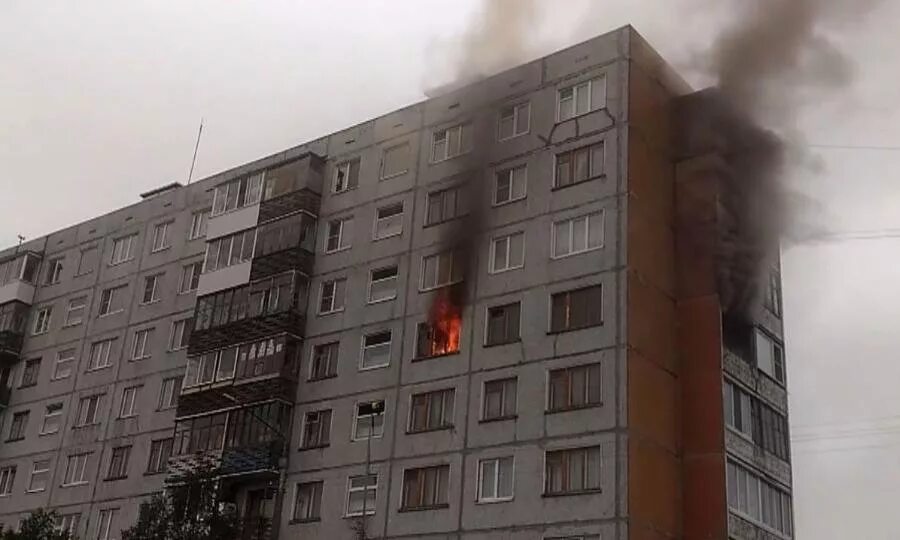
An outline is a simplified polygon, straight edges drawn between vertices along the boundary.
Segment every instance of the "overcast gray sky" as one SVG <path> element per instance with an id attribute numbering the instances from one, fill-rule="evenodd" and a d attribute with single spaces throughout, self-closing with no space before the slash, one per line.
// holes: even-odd
<path id="1" fill-rule="evenodd" d="M 0 211 L 0 246 L 12 245 L 17 234 L 35 237 L 134 202 L 143 191 L 186 178 L 199 119 L 206 118 L 195 177 L 203 177 L 422 99 L 422 87 L 438 82 L 450 72 L 453 47 L 479 0 L 364 0 L 223 2 L 216 0 L 43 1 L 2 0 L 0 7 Z M 795 494 L 798 538 L 802 540 L 895 540 L 900 534 L 900 513 L 895 508 L 900 489 L 900 413 L 898 348 L 900 239 L 880 239 L 788 246 L 784 254 L 785 302 L 793 437 Z M 855 63 L 857 75 L 851 88 L 802 112 L 798 129 L 807 143 L 855 148 L 812 148 L 825 167 L 820 175 L 794 178 L 794 185 L 815 201 L 818 223 L 835 231 L 900 229 L 900 189 L 897 184 L 900 148 L 900 38 L 891 26 L 900 19 L 900 1 L 885 0 L 880 12 L 865 23 L 836 38 Z M 534 46 L 544 53 L 630 22 L 696 85 L 703 79 L 690 68 L 730 15 L 735 0 L 678 0 L 554 0 L 535 31 Z M 859 149 L 892 145 L 894 149 Z"/>

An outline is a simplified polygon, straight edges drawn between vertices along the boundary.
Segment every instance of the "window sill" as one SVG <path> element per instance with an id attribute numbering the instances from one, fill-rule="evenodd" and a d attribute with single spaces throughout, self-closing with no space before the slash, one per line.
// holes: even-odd
<path id="1" fill-rule="evenodd" d="M 507 415 L 489 418 L 484 418 L 479 420 L 478 423 L 482 424 L 512 420 L 518 419 L 518 414 L 513 414 L 511 415 Z"/>
<path id="2" fill-rule="evenodd" d="M 373 234 L 373 238 L 372 241 L 375 242 L 389 239 L 402 236 L 402 229 L 401 231 L 394 233 L 382 236 L 374 236 Z"/>
<path id="3" fill-rule="evenodd" d="M 43 437 L 57 434 L 58 432 L 59 434 L 59 429 L 55 430 L 57 431 L 40 432 L 39 435 L 38 433 L 39 437 Z"/>
<path id="4" fill-rule="evenodd" d="M 347 246 L 336 248 L 338 249 L 330 250 L 324 250 L 323 254 L 326 255 L 331 255 L 343 252 L 348 251 L 352 248 L 352 244 L 351 246 Z"/>
<path id="5" fill-rule="evenodd" d="M 330 191 L 330 194 L 336 196 L 355 191 L 358 189 L 358 184 L 357 186 L 351 187 L 346 188 L 342 190 L 336 190 L 332 188 Z"/>
<path id="6" fill-rule="evenodd" d="M 183 296 L 188 295 L 195 293 L 197 289 L 195 288 L 196 289 L 192 289 L 184 291 L 180 291 L 176 294 L 179 296 Z"/>
<path id="7" fill-rule="evenodd" d="M 330 446 L 330 443 L 324 443 L 326 444 L 322 444 L 307 446 L 303 446 L 298 448 L 298 452 L 299 451 L 318 450 L 326 448 Z"/>
<path id="8" fill-rule="evenodd" d="M 132 419 L 138 417 L 138 414 L 131 414 L 129 415 L 121 416 L 116 419 L 118 420 L 125 420 Z"/>
<path id="9" fill-rule="evenodd" d="M 528 195 L 504 201 L 492 201 L 492 207 L 496 208 L 512 204 L 516 202 L 523 201 L 527 198 Z"/>
<path id="10" fill-rule="evenodd" d="M 550 259 L 554 261 L 557 260 L 561 260 L 596 251 L 603 249 L 604 245 L 601 244 L 600 246 L 594 247 L 587 249 L 572 252 L 560 255 L 551 255 Z"/>
<path id="11" fill-rule="evenodd" d="M 513 344 L 522 342 L 521 338 L 517 338 L 517 339 L 499 342 L 493 343 L 485 343 L 482 348 L 490 348 Z"/>
<path id="12" fill-rule="evenodd" d="M 402 507 L 398 509 L 398 512 L 404 513 L 409 512 L 425 511 L 432 510 L 445 509 L 449 508 L 449 504 L 437 504 L 439 505 L 434 505 L 415 507 Z"/>
<path id="13" fill-rule="evenodd" d="M 430 428 L 421 429 L 417 430 L 408 430 L 405 432 L 407 435 L 411 435 L 429 433 L 441 431 L 448 431 L 453 430 L 455 426 L 453 424 L 449 425 Z"/>
<path id="14" fill-rule="evenodd" d="M 411 359 L 411 362 L 416 363 L 434 359 L 438 359 L 447 357 L 452 356 L 459 355 L 461 351 L 457 350 L 437 355 L 429 356 L 418 356 Z"/>
<path id="15" fill-rule="evenodd" d="M 321 518 L 317 517 L 315 518 L 292 519 L 287 523 L 290 525 L 309 523 L 321 522 Z"/>
<path id="16" fill-rule="evenodd" d="M 164 474 L 168 471 L 147 471 L 143 473 L 143 476 L 156 476 L 162 474 Z"/>
<path id="17" fill-rule="evenodd" d="M 89 271 L 86 271 L 81 273 L 77 273 L 73 275 L 73 278 L 77 278 L 87 276 L 92 274 L 93 272 L 93 270 Z"/>
<path id="18" fill-rule="evenodd" d="M 118 310 L 109 312 L 101 314 L 98 315 L 98 318 L 103 318 L 115 315 L 124 312 L 124 309 L 120 309 Z"/>
<path id="19" fill-rule="evenodd" d="M 600 323 L 585 325 L 569 328 L 557 330 L 551 330 L 547 332 L 547 335 L 553 335 L 593 328 L 599 327 L 605 324 L 601 321 Z"/>
<path id="20" fill-rule="evenodd" d="M 520 270 L 524 268 L 524 262 L 523 264 L 516 266 L 500 269 L 493 269 L 489 271 L 489 275 L 498 275 L 517 270 Z"/>
<path id="21" fill-rule="evenodd" d="M 607 175 L 604 173 L 598 175 L 590 177 L 585 179 L 559 186 L 554 185 L 551 189 L 551 193 L 569 188 L 580 185 L 588 183 L 595 180 L 601 180 L 605 179 Z"/>
<path id="22" fill-rule="evenodd" d="M 323 316 L 327 316 L 336 314 L 344 312 L 344 308 L 339 308 L 341 309 L 330 310 L 332 311 L 321 312 L 321 311 L 316 314 L 321 317 Z"/>
<path id="23" fill-rule="evenodd" d="M 46 491 L 46 488 L 41 488 L 43 489 L 29 489 L 24 492 L 27 494 L 31 494 L 40 493 Z"/>
<path id="24" fill-rule="evenodd" d="M 307 378 L 307 382 L 316 382 L 337 378 L 338 376 L 336 373 L 334 374 L 330 374 L 321 376 L 311 377 Z"/>
<path id="25" fill-rule="evenodd" d="M 431 227 L 436 227 L 448 223 L 459 220 L 464 217 L 468 215 L 468 213 L 464 213 L 459 215 L 433 222 L 427 223 L 427 222 L 423 225 L 423 229 L 427 229 Z"/>
<path id="26" fill-rule="evenodd" d="M 153 249 L 152 249 L 150 253 L 153 254 L 163 252 L 171 249 L 172 247 L 171 245 L 167 245 L 159 248 Z"/>
<path id="27" fill-rule="evenodd" d="M 72 430 L 83 430 L 100 426 L 101 425 L 100 421 L 95 423 L 88 424 L 82 425 L 76 425 L 72 427 Z"/>
<path id="28" fill-rule="evenodd" d="M 143 301 L 139 303 L 139 306 L 147 306 L 159 303 L 162 300 L 159 298 L 150 301 L 144 302 Z"/>
<path id="29" fill-rule="evenodd" d="M 591 489 L 575 491 L 564 492 L 556 493 L 542 493 L 541 498 L 552 498 L 573 496 L 593 494 L 598 494 L 603 492 L 602 488 L 595 489 Z"/>
<path id="30" fill-rule="evenodd" d="M 121 261 L 115 262 L 110 262 L 107 266 L 112 267 L 119 266 L 132 261 L 135 260 L 133 256 L 132 258 Z"/>
<path id="31" fill-rule="evenodd" d="M 22 437 L 10 438 L 6 439 L 5 442 L 8 443 L 16 442 L 24 440 L 25 438 L 23 435 Z"/>
<path id="32" fill-rule="evenodd" d="M 75 322 L 63 324 L 61 327 L 63 329 L 72 328 L 80 325 L 83 323 L 83 319 L 82 321 Z"/>
<path id="33" fill-rule="evenodd" d="M 367 305 L 374 305 L 378 304 L 392 301 L 396 299 L 398 295 L 394 294 L 396 295 L 390 297 L 379 299 L 374 300 L 368 299 L 367 301 Z"/>
<path id="34" fill-rule="evenodd" d="M 123 476 L 119 476 L 111 477 L 104 478 L 104 481 L 108 482 L 121 480 L 126 479 L 127 479 L 127 475 Z"/>
<path id="35" fill-rule="evenodd" d="M 88 485 L 90 483 L 87 481 L 80 481 L 82 482 L 78 482 L 66 484 L 61 484 L 60 487 L 63 488 L 70 488 Z"/>
<path id="36" fill-rule="evenodd" d="M 379 181 L 383 181 L 388 180 L 407 174 L 409 172 L 409 168 L 405 170 L 401 171 L 384 176 L 379 176 Z"/>
<path id="37" fill-rule="evenodd" d="M 37 382 L 35 382 L 33 383 L 23 384 L 18 387 L 18 389 L 25 389 L 37 386 Z"/>
<path id="38" fill-rule="evenodd" d="M 600 402 L 562 408 L 545 410 L 544 415 L 550 415 L 564 413 L 588 409 L 602 407 L 604 402 L 600 401 Z"/>
<path id="39" fill-rule="evenodd" d="M 513 497 L 503 497 L 505 498 L 485 499 L 480 499 L 475 501 L 476 504 L 495 504 L 508 502 L 512 502 L 514 499 Z"/>
<path id="40" fill-rule="evenodd" d="M 519 133 L 515 133 L 512 135 L 505 137 L 502 138 L 498 137 L 498 142 L 505 142 L 513 140 L 527 135 L 530 133 L 530 130 Z"/>
<path id="41" fill-rule="evenodd" d="M 112 364 L 109 365 L 101 366 L 102 367 L 90 368 L 85 370 L 85 373 L 92 373 L 101 371 L 112 368 Z"/>
<path id="42" fill-rule="evenodd" d="M 599 111 L 606 111 L 608 115 L 609 113 L 607 105 L 606 105 L 593 109 L 592 109 L 582 113 L 574 114 L 570 117 L 565 119 L 559 119 L 557 115 L 555 125 L 561 124 L 583 117 Z M 558 107 L 558 100 L 557 105 Z"/>

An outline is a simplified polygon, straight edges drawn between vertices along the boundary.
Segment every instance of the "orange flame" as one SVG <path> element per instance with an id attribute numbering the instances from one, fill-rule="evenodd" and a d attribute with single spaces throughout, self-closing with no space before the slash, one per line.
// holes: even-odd
<path id="1" fill-rule="evenodd" d="M 446 288 L 439 291 L 432 304 L 429 323 L 431 335 L 428 341 L 429 351 L 429 357 L 458 352 L 462 322 L 462 315 L 460 306 L 454 300 L 449 292 L 450 288 Z"/>

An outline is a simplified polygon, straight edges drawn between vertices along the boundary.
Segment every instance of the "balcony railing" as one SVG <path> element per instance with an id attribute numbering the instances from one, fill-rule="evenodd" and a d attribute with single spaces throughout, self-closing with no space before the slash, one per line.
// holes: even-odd
<path id="1" fill-rule="evenodd" d="M 304 211 L 309 213 L 314 216 L 318 215 L 320 200 L 319 195 L 308 189 L 304 188 L 298 190 L 292 191 L 261 202 L 259 213 L 258 222 L 262 224 L 274 219 L 300 211 Z"/>

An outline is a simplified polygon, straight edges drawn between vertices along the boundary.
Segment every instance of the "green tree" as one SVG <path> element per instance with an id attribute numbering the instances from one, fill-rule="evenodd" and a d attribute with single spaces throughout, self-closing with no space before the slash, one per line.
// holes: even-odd
<path id="1" fill-rule="evenodd" d="M 72 540 L 67 531 L 58 530 L 56 525 L 59 517 L 55 511 L 49 512 L 43 509 L 38 509 L 30 514 L 22 523 L 18 532 L 11 530 L 7 530 L 0 535 L 0 540 Z"/>
<path id="2" fill-rule="evenodd" d="M 238 522 L 235 512 L 227 505 L 221 503 L 216 482 L 208 479 L 195 479 L 188 484 L 172 488 L 163 493 L 156 494 L 149 500 L 141 504 L 137 521 L 131 528 L 122 531 L 122 540 L 232 540 L 238 536 Z"/>

